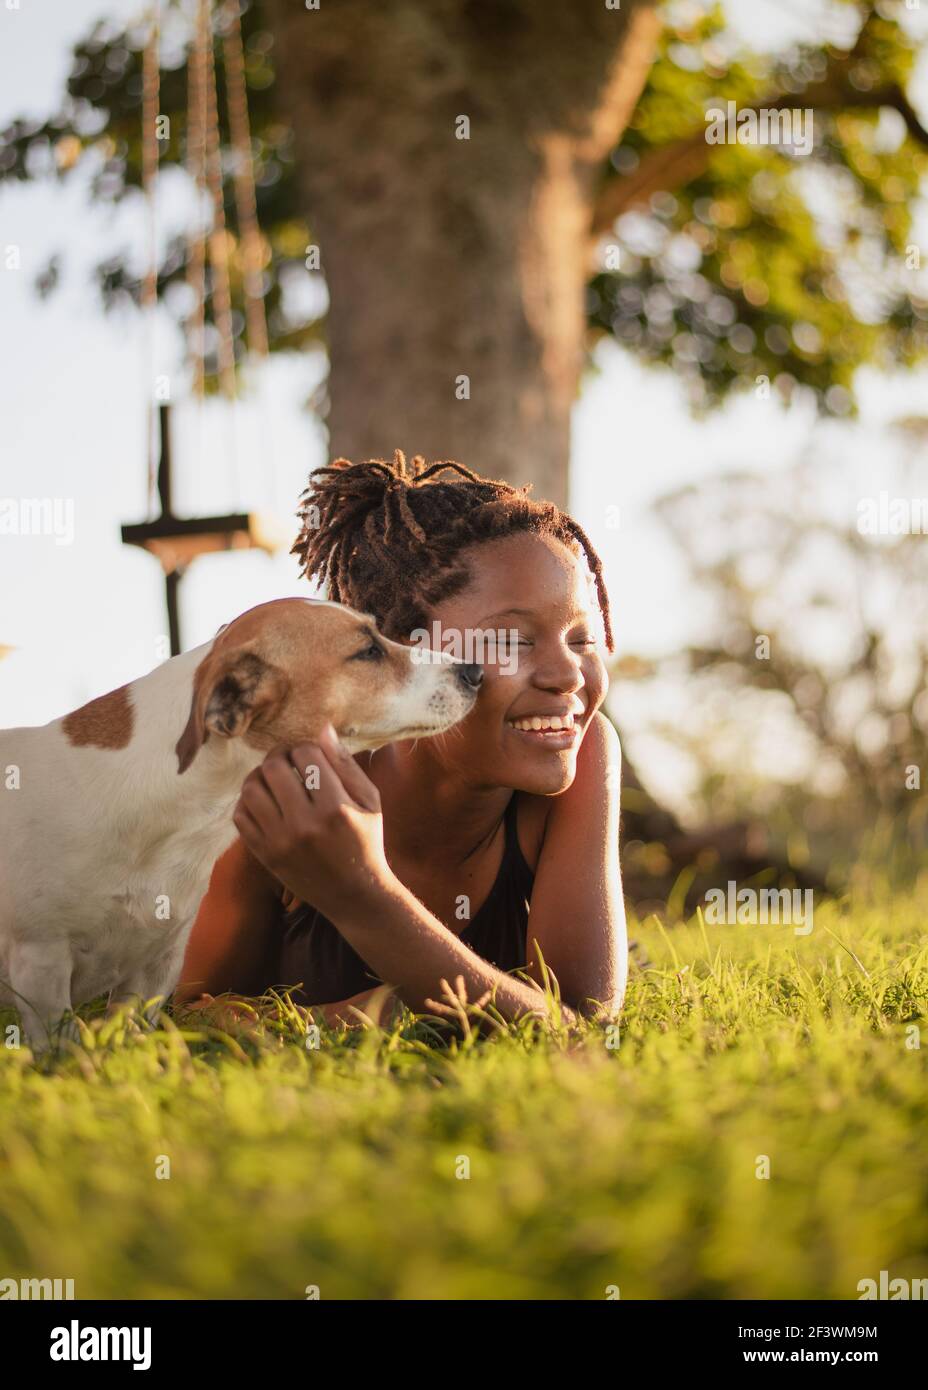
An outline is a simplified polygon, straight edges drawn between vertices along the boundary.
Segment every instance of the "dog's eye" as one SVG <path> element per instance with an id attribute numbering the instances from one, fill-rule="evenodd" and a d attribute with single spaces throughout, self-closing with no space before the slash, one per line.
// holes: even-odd
<path id="1" fill-rule="evenodd" d="M 372 643 L 357 653 L 350 659 L 359 660 L 377 661 L 383 658 L 384 654 L 383 650 L 375 643 Z"/>

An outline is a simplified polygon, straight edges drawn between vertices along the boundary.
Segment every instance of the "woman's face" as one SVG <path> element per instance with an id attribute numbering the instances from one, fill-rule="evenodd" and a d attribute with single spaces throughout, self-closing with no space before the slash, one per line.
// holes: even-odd
<path id="1" fill-rule="evenodd" d="M 484 666 L 484 678 L 474 710 L 449 733 L 419 745 L 421 751 L 473 783 L 509 787 L 545 795 L 560 793 L 572 783 L 581 739 L 607 691 L 608 679 L 599 649 L 600 616 L 584 564 L 565 545 L 551 537 L 521 533 L 468 547 L 460 557 L 472 576 L 465 589 L 431 609 L 430 645 Z"/>

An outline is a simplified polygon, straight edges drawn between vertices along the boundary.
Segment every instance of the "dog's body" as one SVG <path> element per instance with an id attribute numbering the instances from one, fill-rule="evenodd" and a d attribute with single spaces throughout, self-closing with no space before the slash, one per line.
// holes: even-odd
<path id="1" fill-rule="evenodd" d="M 173 747 L 189 713 L 194 672 L 210 648 L 201 647 L 162 665 L 147 676 L 85 708 L 85 719 L 96 718 L 103 739 L 105 724 L 116 725 L 126 700 L 131 708 L 132 736 L 126 748 L 74 743 L 74 718 L 56 720 L 43 727 L 0 732 L 0 767 L 18 767 L 21 785 L 0 797 L 0 877 L 0 1000 L 18 1005 L 31 1035 L 29 1006 L 47 1017 L 112 990 L 115 997 L 163 994 L 176 981 L 186 942 L 213 863 L 235 836 L 230 817 L 243 779 L 262 756 L 235 739 L 203 749 L 203 759 L 181 780 Z M 4 1000 L 5 980 L 18 994 Z"/>
<path id="2" fill-rule="evenodd" d="M 271 747 L 313 738 L 330 719 L 349 751 L 444 730 L 470 711 L 480 675 L 458 663 L 415 663 L 411 649 L 384 640 L 366 617 L 334 604 L 281 599 L 252 610 L 227 626 L 213 641 L 170 661 L 138 680 L 44 726 L 0 731 L 0 1003 L 18 1006 L 29 1040 L 40 1047 L 64 1012 L 107 992 L 111 999 L 167 997 L 175 985 L 194 920 L 215 862 L 236 836 L 231 817 L 243 781 Z"/>

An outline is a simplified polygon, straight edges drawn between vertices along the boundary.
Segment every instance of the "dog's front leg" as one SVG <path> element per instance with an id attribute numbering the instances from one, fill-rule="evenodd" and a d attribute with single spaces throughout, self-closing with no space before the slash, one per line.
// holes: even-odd
<path id="1" fill-rule="evenodd" d="M 160 1009 L 168 1000 L 176 984 L 182 967 L 186 943 L 186 934 L 182 939 L 156 960 L 139 967 L 130 975 L 126 976 L 110 993 L 108 1012 L 112 1012 L 120 1006 L 131 1002 L 137 1005 L 148 1022 L 154 1022 Z"/>
<path id="2" fill-rule="evenodd" d="M 77 1040 L 79 1032 L 73 1019 L 63 1021 L 63 1017 L 71 1008 L 71 987 L 72 965 L 69 951 L 62 945 L 49 946 L 40 942 L 14 943 L 10 953 L 10 981 L 26 1038 L 35 1053 L 44 1052 L 59 1039 Z"/>

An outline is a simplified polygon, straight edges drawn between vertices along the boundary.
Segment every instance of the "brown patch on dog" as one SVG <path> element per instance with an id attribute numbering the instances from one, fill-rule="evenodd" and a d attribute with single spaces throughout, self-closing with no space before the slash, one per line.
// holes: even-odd
<path id="1" fill-rule="evenodd" d="M 65 717 L 62 728 L 69 742 L 75 746 L 91 746 L 112 750 L 126 748 L 130 742 L 133 730 L 134 714 L 128 686 L 123 686 L 91 701 Z"/>

